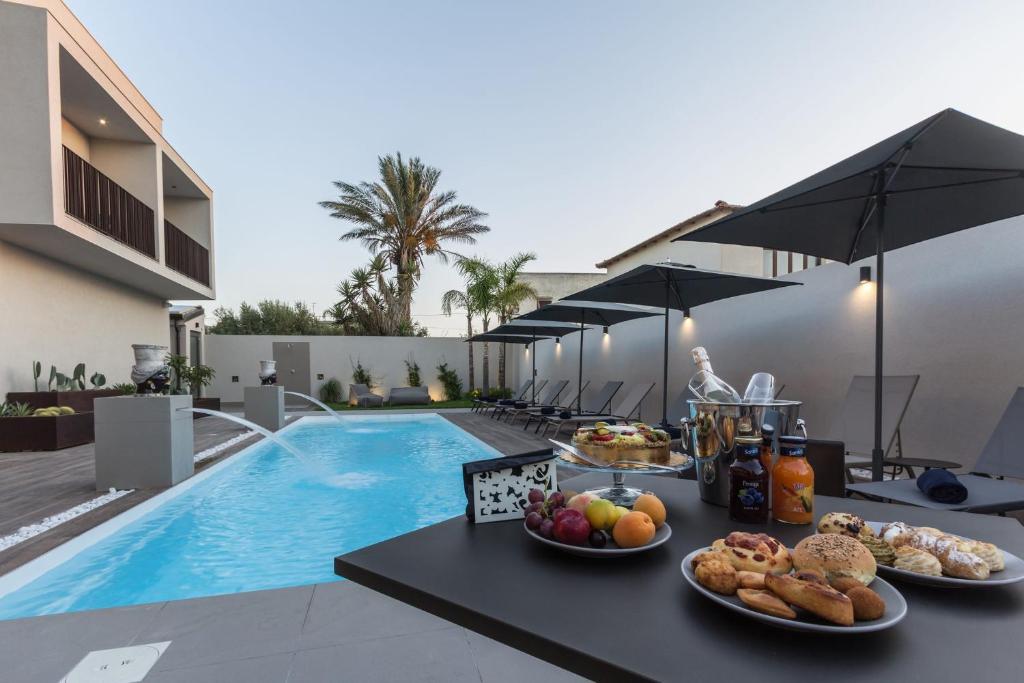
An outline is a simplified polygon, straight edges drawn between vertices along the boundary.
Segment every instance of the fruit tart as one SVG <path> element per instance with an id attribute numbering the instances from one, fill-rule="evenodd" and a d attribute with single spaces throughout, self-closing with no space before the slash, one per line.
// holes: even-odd
<path id="1" fill-rule="evenodd" d="M 596 422 L 593 427 L 580 428 L 573 434 L 572 445 L 592 458 L 611 465 L 619 461 L 635 461 L 666 465 L 670 459 L 670 435 L 663 430 L 638 422 L 627 425 L 612 425 L 606 422 Z"/>

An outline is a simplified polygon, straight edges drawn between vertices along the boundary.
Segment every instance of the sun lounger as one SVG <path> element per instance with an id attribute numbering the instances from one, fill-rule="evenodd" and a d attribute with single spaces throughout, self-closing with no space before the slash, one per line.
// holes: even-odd
<path id="1" fill-rule="evenodd" d="M 551 426 L 555 427 L 555 436 L 559 435 L 563 428 L 567 425 L 577 428 L 581 425 L 601 421 L 609 422 L 628 421 L 635 415 L 639 418 L 640 414 L 640 409 L 642 402 L 654 387 L 655 383 L 643 383 L 633 388 L 612 412 L 605 414 L 593 414 L 573 415 L 567 419 L 557 416 L 547 417 L 544 422 L 544 437 Z"/>
<path id="2" fill-rule="evenodd" d="M 537 409 L 538 406 L 557 405 L 558 401 L 568 384 L 568 380 L 558 380 L 551 385 L 537 403 L 529 403 L 527 406 L 520 408 L 513 406 L 506 408 L 503 415 L 508 423 L 514 423 L 517 418 L 524 414 L 529 414 L 529 411 Z"/>
<path id="3" fill-rule="evenodd" d="M 526 400 L 526 397 L 541 390 L 547 384 L 547 380 L 543 379 L 541 380 L 527 381 L 523 386 L 518 394 L 508 398 L 499 399 L 493 406 L 491 417 L 493 419 L 503 413 L 508 407 L 512 407 L 518 402 Z"/>
<path id="4" fill-rule="evenodd" d="M 480 396 L 478 399 L 474 399 L 472 408 L 474 412 L 482 412 L 494 407 L 500 399 L 495 396 Z M 532 380 L 526 380 L 521 387 L 518 396 L 525 395 L 525 392 L 528 391 L 532 383 Z"/>
<path id="5" fill-rule="evenodd" d="M 349 405 L 363 407 L 374 407 L 381 406 L 384 401 L 383 397 L 374 393 L 368 388 L 366 384 L 349 384 Z"/>
<path id="6" fill-rule="evenodd" d="M 529 427 L 531 423 L 536 422 L 535 434 L 539 429 L 545 416 L 568 412 L 572 410 L 572 405 L 563 405 L 565 401 L 556 401 L 551 403 L 532 406 L 520 412 L 520 415 L 525 415 L 527 419 L 524 425 L 524 431 Z M 562 395 L 566 397 L 572 397 L 574 403 L 579 392 L 566 389 Z M 584 391 L 589 387 L 590 381 L 585 379 L 582 386 Z"/>
<path id="7" fill-rule="evenodd" d="M 621 387 L 624 382 L 618 381 L 608 381 L 603 385 L 594 399 L 589 409 L 583 411 L 583 414 L 593 414 L 606 412 L 609 408 L 613 397 Z M 534 433 L 538 433 L 541 427 L 545 425 L 547 418 L 553 416 L 551 415 L 537 415 L 538 423 Z M 589 382 L 585 382 L 581 388 L 577 391 L 577 396 L 581 396 L 589 384 Z M 573 412 L 571 404 L 560 413 Z M 575 403 L 579 400 L 578 398 L 572 402 Z M 557 417 L 557 413 L 552 415 Z"/>
<path id="8" fill-rule="evenodd" d="M 398 387 L 392 388 L 389 394 L 389 405 L 422 405 L 429 404 L 431 400 L 427 387 L 423 386 L 417 387 Z"/>

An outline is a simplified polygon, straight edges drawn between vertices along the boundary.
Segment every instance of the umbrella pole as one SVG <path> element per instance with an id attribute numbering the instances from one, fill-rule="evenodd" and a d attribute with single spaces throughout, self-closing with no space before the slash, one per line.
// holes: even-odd
<path id="1" fill-rule="evenodd" d="M 663 417 L 661 422 L 661 426 L 666 429 L 670 426 L 667 417 L 668 375 L 669 332 L 669 305 L 668 307 L 670 283 L 666 278 L 665 290 L 664 329 L 663 362 Z"/>
<path id="2" fill-rule="evenodd" d="M 584 330 L 583 313 L 581 309 L 580 336 L 580 341 L 578 375 L 578 390 L 577 411 L 577 415 L 582 415 L 582 392 L 583 388 L 582 379 L 583 353 Z"/>
<path id="3" fill-rule="evenodd" d="M 874 413 L 874 439 L 872 455 L 872 481 L 882 481 L 884 453 L 882 445 L 883 381 L 883 343 L 884 321 L 883 315 L 884 251 L 885 195 L 880 192 L 877 196 L 878 217 L 876 241 L 876 267 L 877 271 L 875 345 L 875 382 Z M 881 187 L 885 187 L 884 178 Z"/>
<path id="4" fill-rule="evenodd" d="M 536 404 L 536 332 L 533 330 L 531 345 L 530 345 L 532 365 L 531 384 L 531 404 Z"/>

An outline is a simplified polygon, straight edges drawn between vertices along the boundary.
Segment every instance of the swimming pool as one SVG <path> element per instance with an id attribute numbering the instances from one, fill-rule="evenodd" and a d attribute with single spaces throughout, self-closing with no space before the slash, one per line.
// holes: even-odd
<path id="1" fill-rule="evenodd" d="M 0 579 L 0 619 L 5 619 L 334 581 L 333 557 L 464 513 L 465 506 L 460 463 L 501 454 L 436 414 L 361 416 L 303 418 L 279 433 L 311 460 L 305 464 L 275 444 L 262 441 Z"/>

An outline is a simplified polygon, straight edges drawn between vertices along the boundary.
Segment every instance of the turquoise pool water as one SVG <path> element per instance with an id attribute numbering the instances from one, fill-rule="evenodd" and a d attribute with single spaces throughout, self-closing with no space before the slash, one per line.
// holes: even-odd
<path id="1" fill-rule="evenodd" d="M 333 418 L 307 418 L 281 433 L 286 440 L 300 449 L 313 463 L 304 464 L 283 449 L 263 441 L 226 462 L 202 481 L 0 599 L 0 619 L 154 602 L 339 580 L 333 572 L 333 557 L 461 514 L 465 509 L 460 463 L 497 456 L 495 451 L 436 414 L 405 416 L 345 416 L 343 425 Z"/>

